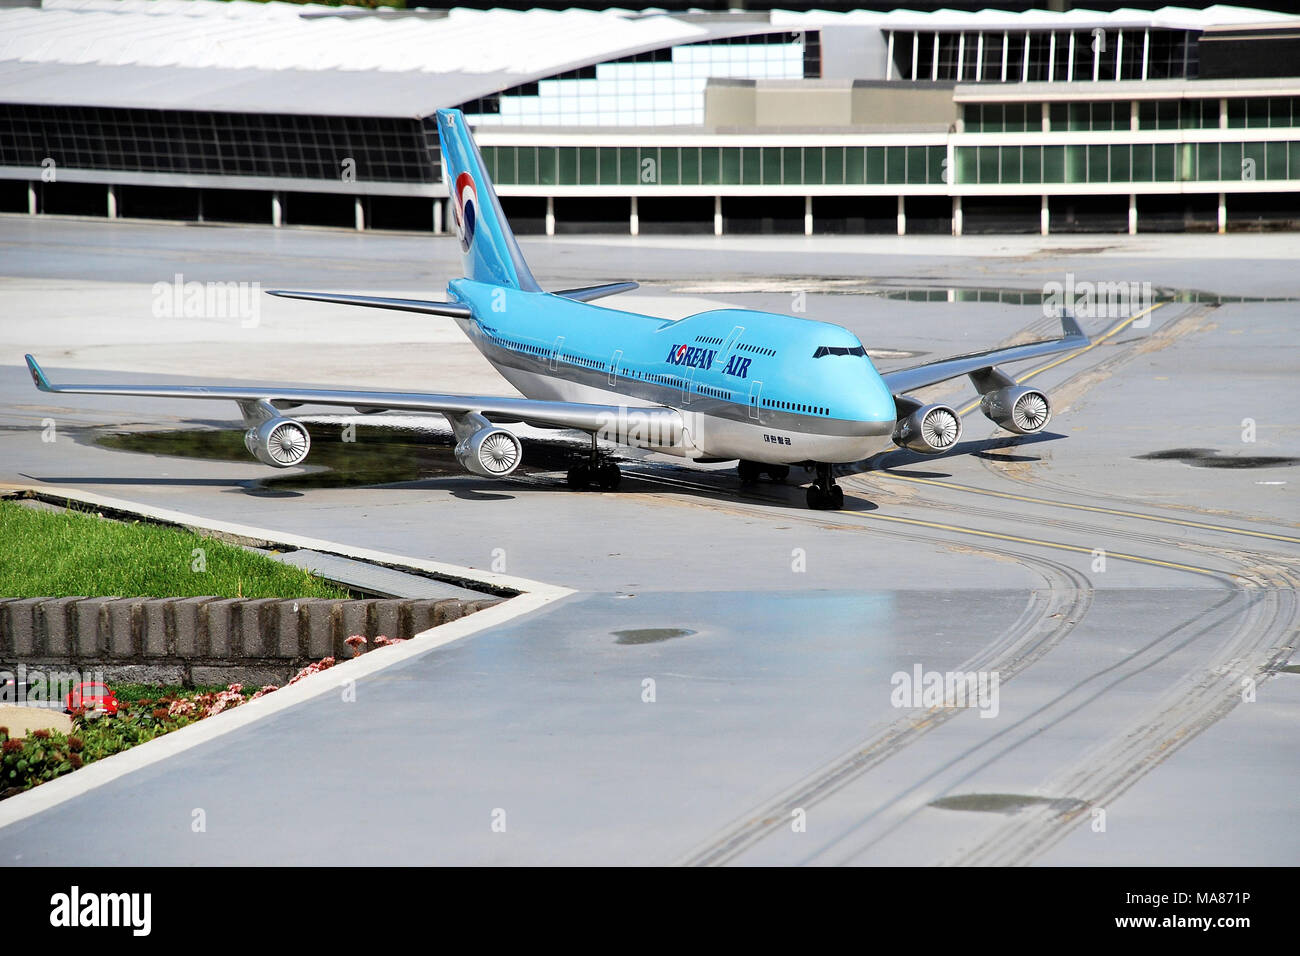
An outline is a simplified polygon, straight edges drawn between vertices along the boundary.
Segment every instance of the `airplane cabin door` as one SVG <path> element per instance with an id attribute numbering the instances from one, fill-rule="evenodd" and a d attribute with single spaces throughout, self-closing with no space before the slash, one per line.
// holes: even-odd
<path id="1" fill-rule="evenodd" d="M 608 383 L 611 387 L 617 385 L 617 381 L 620 371 L 621 359 L 623 355 L 623 350 L 619 349 L 614 352 L 610 364 Z"/>
<path id="2" fill-rule="evenodd" d="M 750 398 L 749 417 L 756 422 L 759 418 L 759 410 L 761 406 L 761 401 L 762 381 L 755 380 L 751 383 Z"/>
<path id="3" fill-rule="evenodd" d="M 554 344 L 552 352 L 549 359 L 549 369 L 555 372 L 558 368 L 558 362 L 562 347 L 565 340 L 565 336 L 558 336 Z"/>

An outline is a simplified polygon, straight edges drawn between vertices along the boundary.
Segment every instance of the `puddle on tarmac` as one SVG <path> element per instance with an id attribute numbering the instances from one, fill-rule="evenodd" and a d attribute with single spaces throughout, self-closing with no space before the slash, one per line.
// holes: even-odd
<path id="1" fill-rule="evenodd" d="M 866 295 L 906 302 L 961 302 L 996 303 L 1021 306 L 1041 306 L 1050 298 L 1053 303 L 1059 300 L 1061 290 L 1023 289 L 993 286 L 930 284 L 896 280 L 884 281 L 863 277 L 768 277 L 686 281 L 669 285 L 674 292 L 690 294 L 788 294 L 792 288 L 819 295 Z M 1154 287 L 1149 291 L 1154 302 L 1209 304 L 1297 302 L 1300 298 L 1292 296 L 1263 297 L 1226 295 L 1203 290 Z M 1106 282 L 1111 289 L 1117 281 L 1103 278 L 1089 281 L 1095 283 Z M 1063 253 L 1099 251 L 1090 248 L 1085 250 L 1052 250 Z M 1124 280 L 1124 287 L 1132 289 L 1131 280 Z"/>
<path id="2" fill-rule="evenodd" d="M 989 794 L 966 794 L 941 798 L 928 803 L 933 807 L 950 810 L 1012 814 L 1034 806 L 1047 806 L 1062 813 L 1079 809 L 1086 806 L 1085 802 L 1074 798 L 1053 798 L 1020 794 L 991 793 Z"/>
<path id="3" fill-rule="evenodd" d="M 1260 456 L 1222 455 L 1217 449 L 1203 448 L 1179 448 L 1133 456 L 1140 460 L 1175 460 L 1194 467 L 1231 469 L 1289 467 L 1300 463 L 1300 458 L 1284 456 Z"/>
<path id="4" fill-rule="evenodd" d="M 454 457 L 452 435 L 427 429 L 356 424 L 354 441 L 343 441 L 343 425 L 336 421 L 327 423 L 303 421 L 311 436 L 311 450 L 304 465 L 317 467 L 306 474 L 292 468 L 282 472 L 267 466 L 268 475 L 251 483 L 250 491 L 352 487 L 414 481 L 467 474 Z M 193 429 L 110 433 L 95 436 L 95 444 L 115 450 L 207 460 L 256 462 L 243 445 L 243 428 L 231 429 Z M 573 454 L 583 446 L 575 442 L 524 439 L 524 460 L 516 474 L 566 469 Z"/>
<path id="5" fill-rule="evenodd" d="M 654 643 L 694 635 L 698 631 L 682 628 L 643 628 L 622 630 L 611 632 L 617 639 L 615 643 L 622 645 L 637 645 Z"/>

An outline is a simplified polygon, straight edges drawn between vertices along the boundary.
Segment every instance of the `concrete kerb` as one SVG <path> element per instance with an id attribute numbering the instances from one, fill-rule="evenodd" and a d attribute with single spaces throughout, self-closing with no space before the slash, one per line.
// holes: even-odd
<path id="1" fill-rule="evenodd" d="M 575 592 L 570 589 L 525 579 L 315 539 L 284 534 L 251 526 L 212 521 L 184 513 L 138 505 L 121 499 L 56 488 L 0 484 L 0 493 L 30 491 L 135 514 L 196 529 L 215 531 L 337 554 L 346 557 L 419 570 L 439 576 L 518 592 L 501 603 L 422 632 L 404 644 L 374 649 L 265 696 L 104 759 L 0 802 L 0 830 L 133 772 L 159 762 L 306 701 L 339 689 L 342 685 L 431 652 L 447 644 L 538 610 Z"/>

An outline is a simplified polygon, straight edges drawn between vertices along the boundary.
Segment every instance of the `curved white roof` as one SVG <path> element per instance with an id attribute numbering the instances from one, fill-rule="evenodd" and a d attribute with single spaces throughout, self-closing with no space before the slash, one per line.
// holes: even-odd
<path id="1" fill-rule="evenodd" d="M 1283 20 L 1282 14 L 1219 5 L 1202 11 L 1169 6 L 1153 12 L 1130 10 L 1102 13 L 1076 10 L 1069 13 L 984 11 L 800 12 L 706 16 L 622 10 L 525 10 L 375 11 L 293 3 L 207 0 L 46 0 L 41 8 L 0 8 L 0 96 L 8 101 L 50 104 L 349 115 L 417 116 L 577 67 L 666 46 L 731 36 L 839 25 L 883 29 L 1004 29 L 1142 26 L 1200 29 L 1215 25 Z"/>

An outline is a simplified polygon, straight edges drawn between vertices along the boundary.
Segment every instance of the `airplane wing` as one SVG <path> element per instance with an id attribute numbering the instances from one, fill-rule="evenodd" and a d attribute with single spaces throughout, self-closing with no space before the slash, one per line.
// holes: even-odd
<path id="1" fill-rule="evenodd" d="M 605 431 L 632 418 L 642 427 L 652 424 L 668 434 L 680 434 L 682 422 L 678 411 L 662 406 L 635 407 L 535 400 L 524 398 L 412 392 L 354 391 L 265 386 L 210 387 L 206 386 L 71 385 L 51 383 L 32 355 L 24 356 L 36 387 L 44 392 L 172 398 L 221 399 L 237 402 L 247 419 L 257 420 L 268 404 L 278 411 L 303 405 L 347 406 L 365 414 L 389 410 L 434 413 L 452 416 L 477 414 L 494 423 L 523 423 L 543 427 L 576 429 L 592 433 Z"/>
<path id="2" fill-rule="evenodd" d="M 1068 351 L 1088 346 L 1090 340 L 1073 316 L 1063 311 L 1061 318 L 1063 338 L 1037 342 L 957 356 L 923 365 L 881 374 L 893 394 L 898 395 L 960 376 L 987 369 L 997 364 L 1006 363 Z"/>

